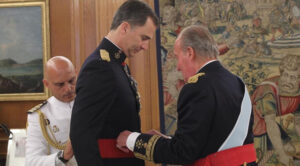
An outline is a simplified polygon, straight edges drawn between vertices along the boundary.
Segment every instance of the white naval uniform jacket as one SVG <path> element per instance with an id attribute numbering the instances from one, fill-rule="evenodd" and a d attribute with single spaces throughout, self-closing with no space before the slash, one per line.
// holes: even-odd
<path id="1" fill-rule="evenodd" d="M 27 130 L 26 151 L 26 155 L 25 166 L 78 166 L 74 157 L 65 164 L 58 159 L 57 154 L 60 150 L 55 148 L 48 144 L 42 133 L 40 125 L 39 115 L 37 111 L 34 112 L 28 115 L 28 120 L 27 118 L 28 124 Z M 47 100 L 47 103 L 40 108 L 41 111 L 44 115 L 50 122 L 50 125 L 53 132 L 58 143 L 66 143 L 69 137 L 71 114 L 74 101 L 67 103 L 62 102 L 57 99 L 53 96 Z M 53 138 L 47 126 L 47 131 L 50 137 Z"/>

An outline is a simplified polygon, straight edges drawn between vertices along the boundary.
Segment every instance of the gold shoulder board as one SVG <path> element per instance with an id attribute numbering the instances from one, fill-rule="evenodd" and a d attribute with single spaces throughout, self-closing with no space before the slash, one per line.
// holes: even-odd
<path id="1" fill-rule="evenodd" d="M 105 50 L 104 49 L 100 49 L 100 55 L 101 59 L 105 61 L 110 62 L 110 58 L 109 53 Z"/>
<path id="2" fill-rule="evenodd" d="M 196 83 L 198 80 L 198 78 L 206 74 L 204 73 L 199 73 L 193 76 L 188 79 L 188 83 Z"/>
<path id="3" fill-rule="evenodd" d="M 28 113 L 31 114 L 29 113 L 33 113 L 43 107 L 47 102 L 47 100 L 43 102 L 42 103 L 37 105 L 26 112 Z"/>

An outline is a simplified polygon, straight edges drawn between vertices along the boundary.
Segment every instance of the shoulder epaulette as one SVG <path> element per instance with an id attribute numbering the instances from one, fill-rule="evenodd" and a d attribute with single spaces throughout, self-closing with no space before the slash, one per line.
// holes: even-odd
<path id="1" fill-rule="evenodd" d="M 110 59 L 109 52 L 103 49 L 100 49 L 100 56 L 103 61 L 111 62 L 110 61 Z"/>
<path id="2" fill-rule="evenodd" d="M 45 101 L 40 104 L 39 104 L 27 111 L 28 114 L 29 112 L 29 114 L 34 112 L 38 110 L 44 106 L 46 103 L 47 105 L 47 100 L 45 100 Z"/>
<path id="3" fill-rule="evenodd" d="M 195 75 L 190 77 L 188 80 L 188 83 L 196 83 L 198 80 L 198 78 L 206 74 L 204 73 L 199 73 Z"/>

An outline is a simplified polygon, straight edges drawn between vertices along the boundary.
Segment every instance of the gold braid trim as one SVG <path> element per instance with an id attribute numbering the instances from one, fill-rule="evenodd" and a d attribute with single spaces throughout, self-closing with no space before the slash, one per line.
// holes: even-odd
<path id="1" fill-rule="evenodd" d="M 66 146 L 66 142 L 65 144 L 60 144 L 56 142 L 58 141 L 53 141 L 50 137 L 47 131 L 46 127 L 48 124 L 47 125 L 46 120 L 43 113 L 39 110 L 38 110 L 40 125 L 42 132 L 42 133 L 44 137 L 48 143 L 50 145 L 57 149 L 62 150 L 64 150 Z"/>
<path id="2" fill-rule="evenodd" d="M 161 136 L 155 135 L 154 139 L 153 137 L 152 137 L 149 142 L 152 144 L 150 144 L 151 148 L 152 149 L 148 148 L 150 149 L 147 148 L 147 152 L 150 153 L 150 160 L 153 161 L 154 161 L 154 150 L 156 143 L 160 137 Z M 151 152 L 148 152 L 149 151 Z"/>
<path id="3" fill-rule="evenodd" d="M 160 137 L 161 136 L 155 135 L 153 135 L 149 140 L 147 143 L 143 143 L 143 147 L 146 148 L 146 152 L 145 155 L 141 154 L 137 152 L 134 152 L 135 157 L 138 158 L 145 160 L 154 161 L 153 154 L 154 156 L 154 150 L 156 143 Z"/>

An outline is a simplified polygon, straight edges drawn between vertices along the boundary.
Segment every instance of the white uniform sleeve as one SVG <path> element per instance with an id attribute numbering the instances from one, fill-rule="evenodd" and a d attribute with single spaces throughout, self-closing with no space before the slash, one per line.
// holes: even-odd
<path id="1" fill-rule="evenodd" d="M 66 163 L 66 166 L 77 166 L 77 163 L 74 156 Z"/>
<path id="2" fill-rule="evenodd" d="M 60 161 L 58 157 L 55 158 L 55 166 L 77 166 L 77 163 L 74 157 L 74 155 L 65 165 L 61 160 Z"/>
<path id="3" fill-rule="evenodd" d="M 57 155 L 57 153 L 56 153 L 49 155 L 48 152 L 48 145 L 42 134 L 41 127 L 40 129 L 39 117 L 37 113 L 35 112 L 36 113 L 29 114 L 28 117 L 27 137 L 26 142 L 26 152 L 25 156 L 26 156 L 25 162 L 25 166 L 55 166 L 55 159 Z"/>

